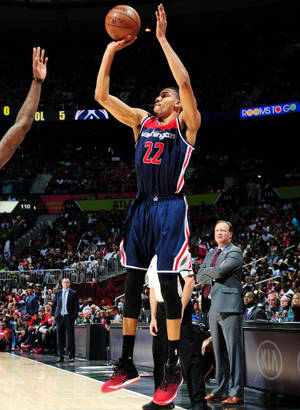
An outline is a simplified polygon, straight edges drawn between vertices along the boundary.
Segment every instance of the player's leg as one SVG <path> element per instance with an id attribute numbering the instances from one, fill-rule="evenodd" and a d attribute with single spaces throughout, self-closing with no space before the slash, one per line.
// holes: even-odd
<path id="1" fill-rule="evenodd" d="M 136 332 L 137 320 L 140 313 L 141 305 L 141 296 L 143 289 L 145 275 L 145 271 L 143 271 L 136 269 L 132 269 L 127 271 L 125 286 L 125 299 L 123 319 L 123 336 L 122 359 L 132 359 Z"/>
<path id="2" fill-rule="evenodd" d="M 166 315 L 165 310 L 164 303 L 158 303 L 156 317 L 158 330 L 157 335 L 153 337 L 152 349 L 154 366 L 153 369 L 153 374 L 155 391 L 158 389 L 162 382 L 164 377 L 164 366 L 167 360 L 168 356 L 168 341 L 166 325 Z M 166 405 L 160 406 L 155 404 L 152 400 L 141 407 L 144 410 L 172 409 L 175 407 L 173 403 Z"/>
<path id="3" fill-rule="evenodd" d="M 167 405 L 173 402 L 177 396 L 177 390 L 182 382 L 182 373 L 178 358 L 179 358 L 179 347 L 182 307 L 181 300 L 178 294 L 178 288 L 177 275 L 175 274 L 167 275 L 169 274 L 158 274 L 161 288 L 161 292 L 164 300 L 166 312 L 166 322 L 168 341 L 168 358 L 164 370 L 164 378 L 159 388 L 157 389 L 153 398 L 154 403 L 161 405 Z"/>
<path id="4" fill-rule="evenodd" d="M 133 362 L 133 354 L 135 339 L 137 320 L 140 312 L 141 304 L 141 297 L 144 281 L 145 272 L 137 269 L 128 269 L 125 284 L 125 298 L 123 324 L 123 333 L 122 356 L 116 363 L 114 366 L 114 372 L 111 379 L 102 385 L 102 392 L 105 393 L 115 391 L 128 386 L 140 380 L 140 378 Z"/>

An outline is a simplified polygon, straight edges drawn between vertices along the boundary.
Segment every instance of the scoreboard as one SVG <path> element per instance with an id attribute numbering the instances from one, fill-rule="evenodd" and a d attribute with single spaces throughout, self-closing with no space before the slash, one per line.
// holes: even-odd
<path id="1" fill-rule="evenodd" d="M 36 122 L 59 121 L 89 120 L 109 119 L 108 113 L 105 109 L 101 109 L 97 109 L 77 110 L 65 109 L 67 110 L 48 110 L 48 109 L 36 111 L 34 120 Z M 0 120 L 5 119 L 15 119 L 20 108 L 20 107 L 17 108 L 13 106 L 7 105 L 0 105 Z"/>

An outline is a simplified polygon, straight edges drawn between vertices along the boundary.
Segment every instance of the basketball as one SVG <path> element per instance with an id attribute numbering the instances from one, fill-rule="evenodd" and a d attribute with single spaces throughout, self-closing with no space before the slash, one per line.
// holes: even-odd
<path id="1" fill-rule="evenodd" d="M 124 39 L 127 35 L 131 35 L 135 36 L 139 33 L 141 25 L 140 17 L 136 10 L 131 7 L 127 5 L 118 5 L 109 10 L 105 18 L 105 28 L 108 34 L 113 40 L 118 41 Z"/>

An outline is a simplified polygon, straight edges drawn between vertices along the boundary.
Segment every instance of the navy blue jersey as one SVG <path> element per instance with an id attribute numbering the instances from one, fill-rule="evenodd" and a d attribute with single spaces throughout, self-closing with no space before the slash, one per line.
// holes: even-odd
<path id="1" fill-rule="evenodd" d="M 155 115 L 147 118 L 142 122 L 140 133 L 136 144 L 135 159 L 138 191 L 147 194 L 169 194 L 173 195 L 180 192 L 184 185 L 184 175 L 194 148 L 186 142 L 181 133 L 178 116 L 167 125 L 161 125 Z"/>

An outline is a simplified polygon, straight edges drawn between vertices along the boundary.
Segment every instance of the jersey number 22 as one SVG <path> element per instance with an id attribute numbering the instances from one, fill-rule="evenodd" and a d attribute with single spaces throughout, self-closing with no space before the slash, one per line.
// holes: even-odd
<path id="1" fill-rule="evenodd" d="M 150 141 L 145 142 L 145 146 L 147 149 L 143 159 L 143 163 L 149 164 L 160 165 L 161 163 L 161 157 L 164 150 L 164 143 L 160 142 L 157 142 L 154 144 Z M 154 149 L 153 146 L 153 144 L 154 145 Z"/>

